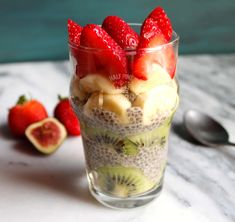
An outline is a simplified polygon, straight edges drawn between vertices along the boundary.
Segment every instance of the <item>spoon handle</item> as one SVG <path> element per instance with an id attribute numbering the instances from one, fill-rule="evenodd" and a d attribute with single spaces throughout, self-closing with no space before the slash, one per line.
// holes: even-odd
<path id="1" fill-rule="evenodd" d="M 228 142 L 227 145 L 234 146 L 235 146 L 235 143 L 231 142 Z"/>

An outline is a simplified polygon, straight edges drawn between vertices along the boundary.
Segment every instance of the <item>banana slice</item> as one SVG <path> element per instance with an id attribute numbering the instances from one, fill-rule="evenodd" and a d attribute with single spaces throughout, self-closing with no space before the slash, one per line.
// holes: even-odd
<path id="1" fill-rule="evenodd" d="M 117 95 L 104 95 L 103 105 L 103 109 L 106 110 L 113 112 L 116 114 L 121 124 L 122 123 L 128 123 L 127 110 L 127 109 L 131 107 L 131 103 L 124 95 L 120 94 L 115 94 Z"/>
<path id="2" fill-rule="evenodd" d="M 91 117 L 92 115 L 92 109 L 95 108 L 101 108 L 107 111 L 109 111 L 115 113 L 120 123 L 124 123 L 122 124 L 128 123 L 127 109 L 131 107 L 131 103 L 124 95 L 120 94 L 114 94 L 114 95 L 99 93 L 93 93 L 84 106 L 84 110 L 85 114 Z"/>
<path id="3" fill-rule="evenodd" d="M 159 114 L 167 112 L 172 112 L 176 109 L 178 102 L 178 98 L 177 89 L 168 85 L 160 85 L 152 89 L 147 92 L 139 94 L 133 104 L 133 107 L 138 107 L 142 108 L 143 112 L 143 124 L 147 125 L 151 123 L 151 120 Z"/>
<path id="4" fill-rule="evenodd" d="M 94 108 L 101 108 L 102 106 L 102 104 L 100 104 L 100 101 L 103 101 L 103 93 L 100 93 L 96 92 L 92 94 L 89 98 L 85 104 L 83 108 L 83 111 L 87 116 L 92 117 L 93 114 L 92 111 Z"/>
<path id="5" fill-rule="evenodd" d="M 178 83 L 176 80 L 174 80 L 170 82 L 172 83 L 168 84 L 171 86 L 178 92 L 179 89 L 177 88 L 179 88 Z"/>
<path id="6" fill-rule="evenodd" d="M 171 77 L 170 76 L 165 69 L 163 69 L 160 65 L 153 63 L 152 66 L 152 72 L 147 74 L 147 80 L 142 80 L 135 78 L 132 79 L 129 85 L 130 90 L 137 95 L 138 95 L 141 93 L 142 93 L 146 92 L 155 87 L 159 85 L 168 83 L 172 81 Z"/>
<path id="7" fill-rule="evenodd" d="M 82 89 L 80 85 L 80 81 L 78 77 L 74 76 L 71 81 L 70 88 L 70 92 L 71 96 L 76 97 L 78 97 L 80 101 L 83 101 L 87 96 L 83 89 Z"/>
<path id="8" fill-rule="evenodd" d="M 119 94 L 124 92 L 125 90 L 125 88 L 115 88 L 115 87 L 111 81 L 100 74 L 90 74 L 81 79 L 80 78 L 80 83 L 81 87 L 86 91 L 84 92 L 90 93 L 97 92 L 101 91 L 108 94 Z"/>

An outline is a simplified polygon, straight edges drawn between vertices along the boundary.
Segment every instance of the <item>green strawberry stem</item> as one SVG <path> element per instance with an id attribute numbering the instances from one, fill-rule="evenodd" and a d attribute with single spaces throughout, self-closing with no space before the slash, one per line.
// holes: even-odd
<path id="1" fill-rule="evenodd" d="M 25 95 L 21 95 L 18 100 L 17 103 L 17 105 L 22 105 L 28 101 L 28 100 Z"/>
<path id="2" fill-rule="evenodd" d="M 69 98 L 67 97 L 62 97 L 59 93 L 58 97 L 59 101 L 61 101 Z"/>

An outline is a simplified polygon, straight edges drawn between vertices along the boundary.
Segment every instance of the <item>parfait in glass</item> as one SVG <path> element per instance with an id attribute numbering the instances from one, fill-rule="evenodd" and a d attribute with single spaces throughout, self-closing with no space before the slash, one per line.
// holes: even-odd
<path id="1" fill-rule="evenodd" d="M 101 25 L 89 24 L 82 28 L 74 22 L 69 19 L 69 43 L 70 61 L 72 69 L 72 76 L 70 88 L 70 100 L 74 110 L 80 121 L 89 187 L 92 194 L 96 199 L 105 205 L 115 208 L 132 208 L 145 205 L 158 196 L 162 188 L 167 159 L 168 140 L 172 118 L 179 104 L 178 85 L 176 76 L 179 36 L 172 30 L 170 21 L 162 8 L 156 7 L 142 24 L 128 24 L 118 16 L 107 16 Z"/>

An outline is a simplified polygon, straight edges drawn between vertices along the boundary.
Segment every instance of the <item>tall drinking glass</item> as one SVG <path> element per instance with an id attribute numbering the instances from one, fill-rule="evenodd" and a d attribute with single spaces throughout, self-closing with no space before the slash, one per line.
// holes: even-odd
<path id="1" fill-rule="evenodd" d="M 70 87 L 70 100 L 74 110 L 80 120 L 82 137 L 86 163 L 86 169 L 90 192 L 97 200 L 107 206 L 115 208 L 133 208 L 145 205 L 157 197 L 162 189 L 165 167 L 166 169 L 169 132 L 173 116 L 178 106 L 179 99 L 178 90 L 178 83 L 175 74 L 177 63 L 179 38 L 174 31 L 172 39 L 169 43 L 154 48 L 132 49 L 123 50 L 124 55 L 115 55 L 125 57 L 128 71 L 125 76 L 116 73 L 114 69 L 102 60 L 103 56 L 109 51 L 97 48 L 77 47 L 69 43 L 70 61 L 72 69 L 72 77 Z M 143 56 L 147 80 L 137 78 L 132 74 L 134 63 L 138 62 L 138 58 Z M 132 25 L 135 29 L 140 27 L 137 25 Z"/>

